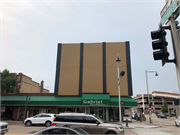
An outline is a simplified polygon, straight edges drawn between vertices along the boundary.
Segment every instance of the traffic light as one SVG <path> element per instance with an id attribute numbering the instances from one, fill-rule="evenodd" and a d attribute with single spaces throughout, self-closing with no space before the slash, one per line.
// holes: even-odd
<path id="1" fill-rule="evenodd" d="M 153 106 L 152 105 L 152 102 L 150 102 L 149 107 Z"/>
<path id="2" fill-rule="evenodd" d="M 166 33 L 165 29 L 170 29 L 170 27 L 168 26 L 160 26 L 158 30 L 154 31 L 151 32 L 151 36 L 152 40 L 156 40 L 152 42 L 152 46 L 153 50 L 158 50 L 154 52 L 153 53 L 154 60 L 162 60 L 162 65 L 163 67 L 165 63 L 168 62 L 169 52 L 168 54 L 167 48 L 168 42 L 167 44 L 166 37 Z"/>

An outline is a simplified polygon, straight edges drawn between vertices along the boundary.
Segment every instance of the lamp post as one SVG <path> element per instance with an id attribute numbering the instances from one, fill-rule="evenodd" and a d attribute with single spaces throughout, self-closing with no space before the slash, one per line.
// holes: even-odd
<path id="1" fill-rule="evenodd" d="M 24 121 L 26 118 L 26 114 L 27 106 L 27 102 L 29 102 L 30 102 L 30 97 L 29 96 L 30 95 L 26 96 L 26 101 L 24 113 Z M 28 101 L 28 97 L 29 97 L 29 101 Z"/>
<path id="2" fill-rule="evenodd" d="M 147 73 L 149 72 L 150 73 L 154 73 L 155 72 L 156 73 L 155 76 L 158 76 L 157 71 L 149 71 L 145 70 L 146 78 L 147 89 L 148 97 L 148 103 L 150 106 L 150 102 L 149 93 L 148 82 Z M 151 116 L 151 110 L 150 112 L 149 123 L 152 123 Z"/>
<path id="3" fill-rule="evenodd" d="M 117 64 L 117 68 L 118 80 L 118 87 L 119 101 L 119 124 L 123 123 L 121 121 L 121 103 L 120 90 L 120 80 L 122 76 L 124 76 L 125 71 L 121 70 L 121 72 L 119 75 L 119 62 L 122 60 L 119 59 L 119 55 L 117 52 L 117 61 L 116 59 Z"/>

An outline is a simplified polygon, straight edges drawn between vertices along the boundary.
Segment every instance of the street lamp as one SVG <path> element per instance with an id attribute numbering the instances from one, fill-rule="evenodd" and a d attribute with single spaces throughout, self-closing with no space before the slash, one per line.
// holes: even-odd
<path id="1" fill-rule="evenodd" d="M 123 75 L 124 77 L 125 71 L 121 70 L 121 72 L 119 75 L 119 62 L 122 60 L 119 59 L 119 55 L 117 52 L 117 61 L 116 59 L 117 64 L 117 68 L 118 80 L 118 86 L 119 100 L 119 124 L 121 124 L 121 103 L 120 90 L 120 80 Z"/>
<path id="2" fill-rule="evenodd" d="M 149 91 L 148 87 L 148 83 L 147 72 L 152 73 L 156 72 L 154 73 L 156 73 L 155 76 L 158 76 L 157 71 L 149 71 L 145 70 L 146 78 L 147 89 L 148 97 L 148 104 L 150 105 Z M 151 110 L 150 112 L 149 123 L 152 123 L 151 118 Z"/>

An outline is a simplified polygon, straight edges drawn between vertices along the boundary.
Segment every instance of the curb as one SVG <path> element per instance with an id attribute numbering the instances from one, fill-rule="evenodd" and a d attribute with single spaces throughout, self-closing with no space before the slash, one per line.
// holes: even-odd
<path id="1" fill-rule="evenodd" d="M 130 129 L 141 128 L 150 129 L 157 128 L 161 128 L 159 127 L 124 127 L 124 129 Z"/>

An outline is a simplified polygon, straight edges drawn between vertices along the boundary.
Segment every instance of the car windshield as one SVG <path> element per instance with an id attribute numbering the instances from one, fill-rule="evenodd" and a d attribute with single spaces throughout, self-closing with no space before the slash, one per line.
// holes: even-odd
<path id="1" fill-rule="evenodd" d="M 38 114 L 39 115 L 35 115 L 34 118 L 42 116 Z"/>
<path id="2" fill-rule="evenodd" d="M 74 129 L 74 130 L 83 135 L 91 135 L 82 129 L 77 127 L 75 128 Z"/>
<path id="3" fill-rule="evenodd" d="M 105 123 L 102 119 L 97 116 L 95 116 L 101 123 Z"/>

